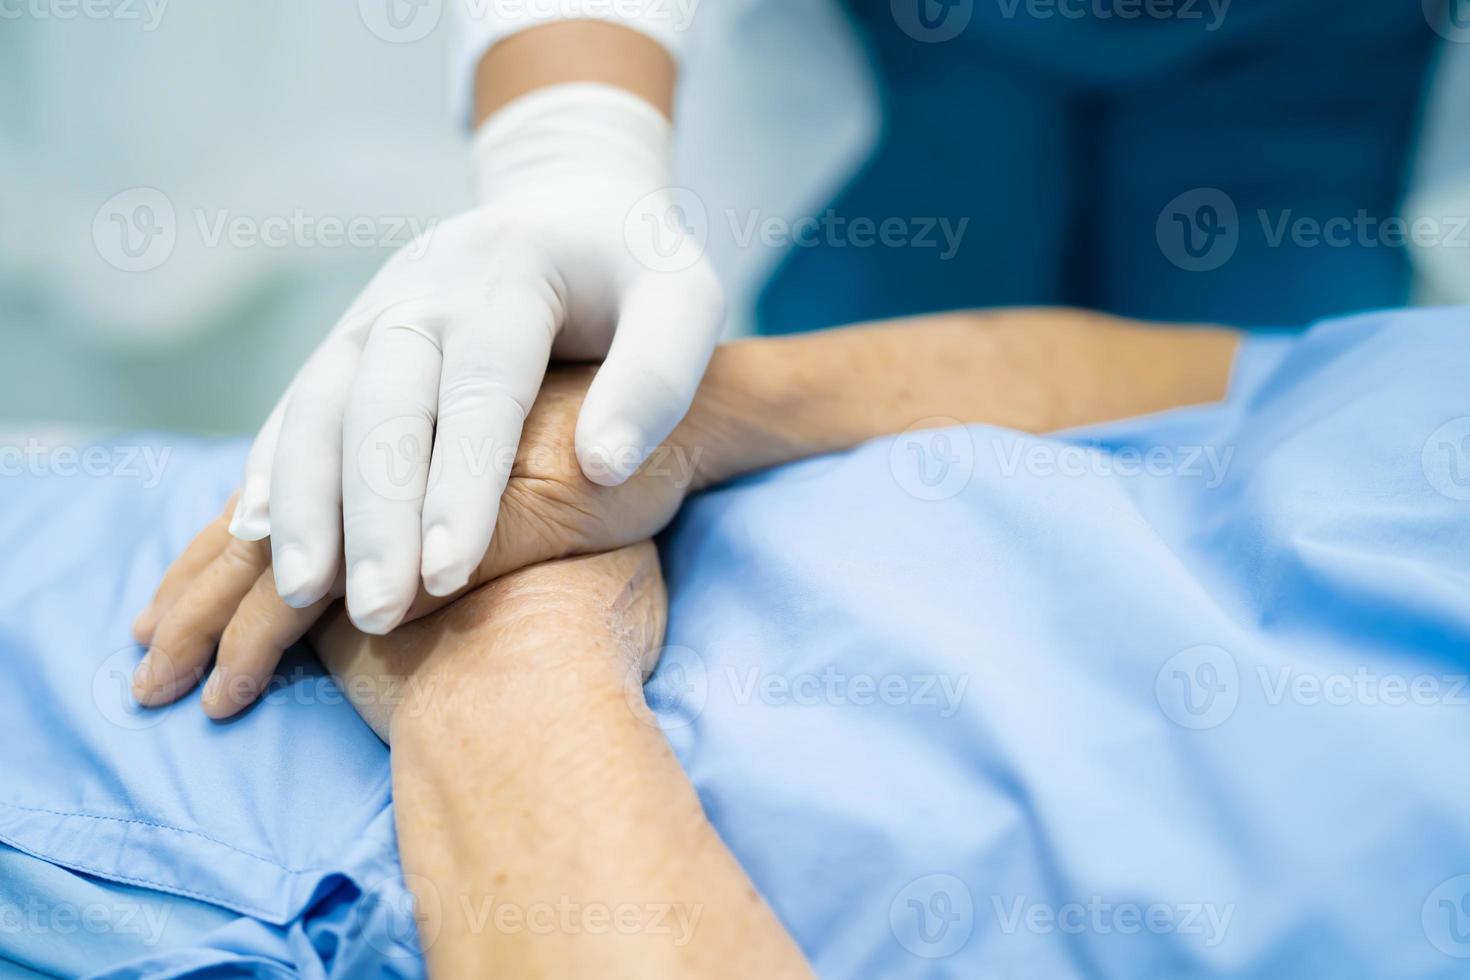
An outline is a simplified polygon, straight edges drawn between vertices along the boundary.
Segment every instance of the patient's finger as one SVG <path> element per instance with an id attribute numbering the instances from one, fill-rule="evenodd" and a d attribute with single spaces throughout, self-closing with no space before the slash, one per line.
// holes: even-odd
<path id="1" fill-rule="evenodd" d="M 270 569 L 261 574 L 239 605 L 220 639 L 216 664 L 202 694 L 204 712 L 214 719 L 224 719 L 238 713 L 258 698 L 286 649 L 299 640 L 332 603 L 330 595 L 304 608 L 294 608 L 281 599 Z"/>
<path id="2" fill-rule="evenodd" d="M 217 557 L 193 580 L 171 605 L 162 611 L 148 652 L 136 670 L 133 680 L 133 696 L 144 706 L 156 706 L 174 701 L 199 680 L 220 636 L 246 594 L 269 565 L 269 541 L 245 542 L 231 536 Z"/>
<path id="3" fill-rule="evenodd" d="M 184 590 L 224 549 L 229 539 L 228 524 L 238 496 L 238 490 L 227 502 L 221 515 L 199 532 L 182 553 L 168 568 L 152 599 L 136 618 L 132 626 L 132 634 L 136 642 L 143 645 L 151 643 L 160 618 Z"/>

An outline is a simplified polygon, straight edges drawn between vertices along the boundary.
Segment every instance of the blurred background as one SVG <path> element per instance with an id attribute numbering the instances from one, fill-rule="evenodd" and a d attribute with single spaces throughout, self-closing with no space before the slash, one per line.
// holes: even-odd
<path id="1" fill-rule="evenodd" d="M 452 215 L 471 202 L 467 144 L 454 100 L 456 31 L 440 0 L 262 0 L 185 4 L 159 0 L 0 0 L 0 86 L 12 96 L 0 102 L 0 338 L 9 372 L 0 392 L 0 424 L 10 431 L 43 425 L 95 430 L 155 427 L 213 433 L 253 431 L 301 362 L 386 257 L 435 220 Z M 833 23 L 805 31 L 761 32 L 740 23 L 735 3 L 711 1 L 700 10 L 699 37 L 740 37 L 740 49 L 762 67 L 739 66 L 706 43 L 680 97 L 706 104 L 686 119 L 721 119 L 722 126 L 681 131 L 681 180 L 699 189 L 715 215 L 725 200 L 761 200 L 775 214 L 825 199 L 844 174 L 805 171 L 795 165 L 775 174 L 747 174 L 725 150 L 781 102 L 790 161 L 803 159 L 802 139 L 860 148 L 875 127 L 871 108 L 842 118 L 822 109 L 824 97 L 865 87 L 860 58 L 804 73 L 803 37 L 831 37 Z M 1447 43 L 1428 141 L 1421 149 L 1419 193 L 1407 203 L 1410 214 L 1470 214 L 1470 127 L 1465 102 L 1444 93 L 1470 91 L 1470 33 Z M 1470 250 L 1450 241 L 1432 254 L 1415 256 L 1425 302 L 1470 302 Z M 713 235 L 709 251 L 732 289 L 734 332 L 740 330 L 752 285 L 776 257 Z M 738 93 L 713 81 L 733 71 L 749 81 Z"/>
<path id="2" fill-rule="evenodd" d="M 260 0 L 250 3 L 112 3 L 95 8 L 107 16 L 87 16 L 82 5 L 17 3 L 0 27 L 0 86 L 14 95 L 0 103 L 0 335 L 11 369 L 0 394 L 0 419 L 106 427 L 167 427 L 209 432 L 246 431 L 258 425 L 295 370 L 380 264 L 428 221 L 463 209 L 470 201 L 467 149 L 450 107 L 450 28 L 441 17 L 413 41 L 376 34 L 356 4 Z"/>

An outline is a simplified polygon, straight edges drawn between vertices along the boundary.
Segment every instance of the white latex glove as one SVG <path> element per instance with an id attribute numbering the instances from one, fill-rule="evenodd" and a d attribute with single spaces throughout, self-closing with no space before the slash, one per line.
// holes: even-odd
<path id="1" fill-rule="evenodd" d="M 487 550 L 525 416 L 539 389 L 549 358 L 604 361 L 589 391 L 576 428 L 576 451 L 585 475 L 604 486 L 622 483 L 686 413 L 716 343 L 724 315 L 723 292 L 696 239 L 686 233 L 669 184 L 670 124 L 651 104 L 614 87 L 579 82 L 546 88 L 517 99 L 486 121 L 475 141 L 481 207 L 440 224 L 390 259 L 301 370 L 255 440 L 231 533 L 247 541 L 271 536 L 276 585 L 286 602 L 300 608 L 318 601 L 338 582 L 340 554 L 345 556 L 347 606 L 353 622 L 366 633 L 386 633 L 400 622 L 422 581 L 431 595 L 447 595 L 462 587 Z"/>

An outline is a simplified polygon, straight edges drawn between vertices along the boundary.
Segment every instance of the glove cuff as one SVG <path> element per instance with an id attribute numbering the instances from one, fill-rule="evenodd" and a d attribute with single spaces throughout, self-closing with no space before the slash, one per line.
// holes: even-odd
<path id="1" fill-rule="evenodd" d="M 623 89 L 602 83 L 577 82 L 544 87 L 513 100 L 489 117 L 479 128 L 473 142 L 477 199 L 483 204 L 500 197 L 528 178 L 573 175 L 635 178 L 653 188 L 668 185 L 673 143 L 671 124 L 653 104 Z"/>

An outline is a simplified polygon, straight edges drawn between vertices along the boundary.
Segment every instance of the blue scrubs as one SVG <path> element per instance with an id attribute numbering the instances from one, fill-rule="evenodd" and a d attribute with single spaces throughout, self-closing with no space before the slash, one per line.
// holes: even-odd
<path id="1" fill-rule="evenodd" d="M 1384 222 L 1394 216 L 1404 193 L 1420 103 L 1437 41 L 1418 3 L 1306 0 L 1209 6 L 1208 0 L 1174 0 L 1171 17 L 1128 16 L 1147 5 L 1110 0 L 847 0 L 866 40 L 884 97 L 885 133 L 871 159 L 830 206 L 837 222 L 898 220 L 890 247 L 842 230 L 792 248 L 759 297 L 756 319 L 762 332 L 787 333 L 871 319 L 959 308 L 1041 304 L 1077 305 L 1147 319 L 1277 325 L 1404 302 L 1410 284 L 1407 252 Z"/>

